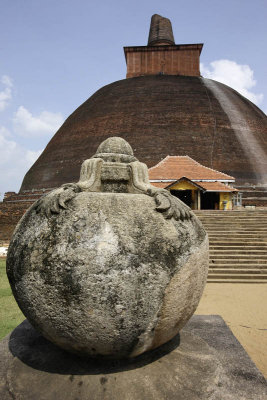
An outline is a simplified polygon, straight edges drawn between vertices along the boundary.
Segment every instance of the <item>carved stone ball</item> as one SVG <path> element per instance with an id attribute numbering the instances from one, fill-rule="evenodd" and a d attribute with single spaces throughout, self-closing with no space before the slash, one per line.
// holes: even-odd
<path id="1" fill-rule="evenodd" d="M 48 218 L 42 213 L 38 213 L 33 205 L 22 219 L 17 227 L 10 244 L 7 262 L 7 272 L 14 295 L 21 309 L 32 325 L 51 341 L 69 351 L 91 356 L 104 356 L 113 358 L 134 357 L 146 351 L 157 347 L 173 338 L 193 314 L 199 302 L 206 280 L 208 265 L 208 241 L 207 236 L 200 222 L 194 215 L 189 219 L 182 220 L 166 219 L 161 212 L 155 210 L 155 198 L 142 194 L 81 192 L 69 201 L 68 207 Z"/>

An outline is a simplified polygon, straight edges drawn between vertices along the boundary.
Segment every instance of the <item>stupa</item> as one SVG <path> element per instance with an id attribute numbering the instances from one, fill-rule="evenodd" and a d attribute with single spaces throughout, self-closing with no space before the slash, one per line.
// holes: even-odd
<path id="1" fill-rule="evenodd" d="M 203 44 L 175 44 L 170 20 L 157 15 L 152 15 L 148 45 L 124 47 L 127 68 L 127 78 L 110 84 L 100 89 L 72 113 L 51 140 L 39 158 L 26 174 L 19 193 L 35 189 L 54 188 L 64 183 L 77 180 L 79 175 L 79 166 L 88 156 L 94 154 L 100 142 L 111 136 L 118 135 L 127 140 L 136 151 L 137 158 L 151 167 L 167 156 L 188 156 L 206 166 L 235 177 L 237 186 L 248 185 L 261 186 L 267 183 L 267 144 L 266 140 L 267 128 L 267 119 L 265 114 L 247 99 L 231 88 L 221 83 L 200 76 L 200 56 Z"/>

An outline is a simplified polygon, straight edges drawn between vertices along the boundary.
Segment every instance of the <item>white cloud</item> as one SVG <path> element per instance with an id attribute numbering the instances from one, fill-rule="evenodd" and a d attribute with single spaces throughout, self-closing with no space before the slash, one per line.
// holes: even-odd
<path id="1" fill-rule="evenodd" d="M 0 172 L 1 176 L 0 185 L 0 197 L 3 197 L 4 192 L 9 191 L 18 191 L 22 182 L 23 177 L 27 171 L 40 155 L 43 150 L 33 151 L 25 148 L 14 141 L 7 138 L 6 133 L 8 130 L 4 127 L 0 127 Z"/>
<path id="2" fill-rule="evenodd" d="M 7 75 L 3 75 L 1 79 L 1 82 L 6 86 L 11 88 L 12 86 L 13 88 L 13 82 L 11 78 Z"/>
<path id="3" fill-rule="evenodd" d="M 2 135 L 4 137 L 11 137 L 11 134 L 8 129 L 3 126 L 0 126 L 0 135 Z"/>
<path id="4" fill-rule="evenodd" d="M 259 94 L 252 92 L 251 89 L 255 86 L 257 82 L 254 78 L 254 73 L 252 69 L 247 65 L 242 65 L 230 60 L 223 59 L 211 62 L 208 67 L 201 63 L 200 65 L 201 73 L 204 77 L 212 79 L 223 83 L 231 87 L 250 100 L 254 103 L 258 105 L 263 101 L 263 94 L 259 93 Z"/>
<path id="5" fill-rule="evenodd" d="M 29 110 L 22 106 L 20 106 L 15 113 L 12 120 L 13 128 L 10 132 L 5 126 L 0 126 L 0 200 L 6 191 L 18 191 L 21 185 L 24 175 L 40 155 L 42 150 L 35 151 L 27 148 L 17 142 L 15 134 L 25 137 L 31 138 L 54 134 L 64 121 L 62 114 L 44 111 L 37 115 L 33 115 Z M 7 74 L 0 76 L 0 111 L 4 111 L 12 98 L 13 92 L 13 83 L 11 78 Z"/>
<path id="6" fill-rule="evenodd" d="M 53 134 L 57 131 L 64 121 L 63 117 L 61 113 L 56 113 L 45 111 L 41 112 L 39 115 L 35 116 L 23 106 L 20 106 L 14 115 L 13 122 L 15 132 L 21 136 L 28 137 L 34 137 Z"/>
<path id="7" fill-rule="evenodd" d="M 0 111 L 4 111 L 7 107 L 12 97 L 12 88 L 13 84 L 11 79 L 9 76 L 5 75 L 4 74 L 1 78 L 1 83 L 6 87 L 1 91 L 0 92 Z"/>

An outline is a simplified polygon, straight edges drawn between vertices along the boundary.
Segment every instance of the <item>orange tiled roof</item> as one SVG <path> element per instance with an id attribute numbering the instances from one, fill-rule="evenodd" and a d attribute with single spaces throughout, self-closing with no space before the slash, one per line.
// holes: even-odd
<path id="1" fill-rule="evenodd" d="M 151 182 L 152 185 L 159 188 L 165 188 L 169 186 L 170 184 L 170 182 Z M 172 184 L 175 183 L 177 182 L 172 182 Z"/>
<path id="2" fill-rule="evenodd" d="M 219 182 L 197 182 L 197 184 L 207 191 L 218 192 L 237 192 L 238 190 L 223 183 Z"/>
<path id="3" fill-rule="evenodd" d="M 203 179 L 218 180 L 236 180 L 233 177 L 202 165 L 188 156 L 167 156 L 155 166 L 149 169 L 149 176 L 150 180 L 159 179 L 170 179 L 177 180 L 183 177 L 185 177 L 191 180 L 199 180 Z"/>
<path id="4" fill-rule="evenodd" d="M 225 184 L 221 182 L 191 182 L 205 191 L 220 192 L 237 192 L 238 190 Z M 152 185 L 157 187 L 160 188 L 167 188 L 172 189 L 170 188 L 178 182 L 176 181 L 172 182 L 151 182 Z"/>

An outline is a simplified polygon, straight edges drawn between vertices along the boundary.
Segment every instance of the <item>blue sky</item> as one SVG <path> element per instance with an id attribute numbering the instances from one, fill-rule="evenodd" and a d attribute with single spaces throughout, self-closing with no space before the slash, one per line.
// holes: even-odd
<path id="1" fill-rule="evenodd" d="M 119 0 L 94 2 L 86 0 L 0 0 L 0 182 L 0 193 L 18 190 L 24 175 L 62 123 L 77 107 L 98 89 L 111 82 L 125 78 L 126 68 L 123 50 L 123 46 L 146 45 L 147 41 L 151 16 L 156 13 L 171 19 L 176 43 L 204 43 L 201 59 L 203 76 L 221 81 L 233 87 L 257 104 L 263 111 L 267 112 L 267 93 L 266 68 L 267 61 L 266 42 L 266 32 L 267 8 L 265 0 L 198 0 L 192 1 L 164 0 L 126 2 Z"/>

